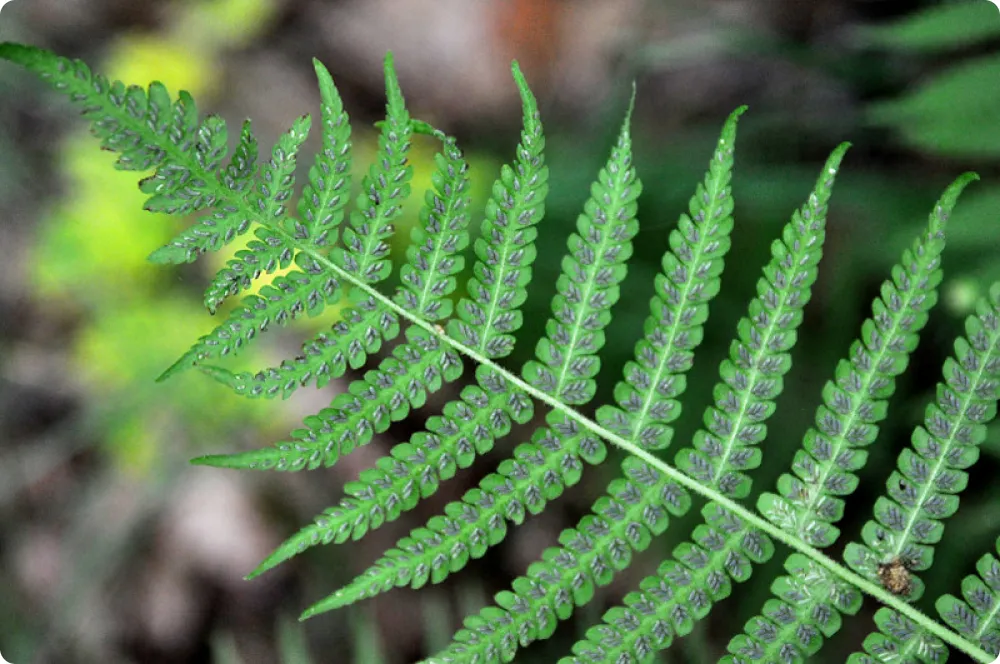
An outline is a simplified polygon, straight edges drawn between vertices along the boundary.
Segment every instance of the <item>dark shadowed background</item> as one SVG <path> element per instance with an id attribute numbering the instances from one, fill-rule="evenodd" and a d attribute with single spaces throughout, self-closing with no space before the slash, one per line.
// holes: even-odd
<path id="1" fill-rule="evenodd" d="M 99 72 L 142 86 L 154 79 L 193 92 L 203 111 L 221 114 L 233 128 L 250 116 L 264 147 L 301 115 L 318 111 L 312 56 L 328 66 L 352 116 L 359 174 L 376 148 L 374 123 L 384 111 L 382 57 L 392 49 L 410 113 L 458 136 L 472 165 L 476 225 L 493 178 L 516 144 L 521 111 L 508 65 L 517 58 L 538 98 L 546 128 L 551 189 L 520 349 L 507 366 L 520 366 L 541 333 L 565 241 L 616 132 L 636 81 L 636 162 L 644 185 L 635 258 L 609 333 L 597 403 L 606 402 L 642 326 L 666 237 L 701 177 L 726 114 L 745 102 L 736 151 L 734 248 L 691 379 L 676 440 L 686 440 L 696 427 L 772 239 L 807 194 L 828 151 L 844 139 L 852 142 L 831 203 L 826 255 L 803 328 L 753 490 L 768 490 L 788 465 L 839 357 L 844 357 L 887 271 L 920 230 L 940 189 L 965 169 L 980 172 L 952 217 L 941 297 L 848 509 L 835 555 L 857 534 L 934 389 L 942 364 L 976 299 L 1000 274 L 1000 14 L 987 0 L 699 0 L 161 0 L 14 0 L 0 12 L 0 39 L 30 43 L 83 59 Z M 252 474 L 187 466 L 188 457 L 270 445 L 326 404 L 348 381 L 274 401 L 246 401 L 194 371 L 157 385 L 152 380 L 215 322 L 200 305 L 200 290 L 238 246 L 179 270 L 153 266 L 144 258 L 179 229 L 181 221 L 144 213 L 134 174 L 118 174 L 66 101 L 26 72 L 0 62 L 0 652 L 12 662 L 408 663 L 443 646 L 465 614 L 480 608 L 586 512 L 618 464 L 588 470 L 581 484 L 441 587 L 395 590 L 382 598 L 296 625 L 298 612 L 364 570 L 381 552 L 460 495 L 513 449 L 515 436 L 416 510 L 356 543 L 316 548 L 252 582 L 241 579 L 274 547 L 342 496 L 342 485 L 412 432 L 463 385 L 460 381 L 404 422 L 328 470 L 291 474 Z M 1000 430 L 995 425 L 937 554 L 922 608 L 943 592 L 954 592 L 1000 531 L 998 472 Z M 743 622 L 760 610 L 781 553 L 659 661 L 714 663 Z M 518 662 L 551 662 L 690 533 L 694 516 L 680 521 L 546 644 L 525 650 Z M 270 334 L 239 366 L 261 368 L 296 354 L 299 340 L 323 321 L 310 320 Z M 840 662 L 873 629 L 871 600 L 816 660 Z M 415 191 L 428 186 L 434 143 L 419 139 L 412 151 Z M 421 197 L 415 195 L 395 248 L 400 258 Z"/>

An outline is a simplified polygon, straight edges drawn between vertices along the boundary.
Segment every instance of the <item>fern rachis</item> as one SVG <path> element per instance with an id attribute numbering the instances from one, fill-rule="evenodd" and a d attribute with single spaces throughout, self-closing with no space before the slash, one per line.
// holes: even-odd
<path id="1" fill-rule="evenodd" d="M 308 116 L 298 119 L 262 163 L 248 122 L 227 160 L 225 122 L 213 116 L 201 120 L 186 92 L 173 101 L 158 82 L 145 89 L 109 82 L 83 65 L 31 47 L 3 43 L 0 56 L 34 70 L 81 105 L 105 147 L 120 153 L 118 168 L 153 173 L 140 182 L 150 210 L 201 216 L 150 259 L 162 263 L 186 263 L 251 231 L 255 238 L 219 271 L 204 294 L 210 312 L 278 269 L 291 269 L 249 296 L 161 377 L 196 367 L 247 397 L 287 397 L 305 384 L 321 385 L 365 364 L 384 342 L 405 336 L 399 346 L 283 442 L 260 450 L 199 458 L 201 464 L 238 468 L 297 470 L 331 465 L 462 375 L 462 354 L 477 365 L 469 385 L 419 432 L 345 487 L 347 496 L 287 541 L 252 573 L 257 575 L 313 545 L 356 539 L 398 517 L 532 416 L 536 402 L 550 407 L 544 423 L 480 484 L 387 552 L 370 570 L 305 613 L 311 616 L 399 586 L 439 582 L 504 539 L 509 521 L 517 525 L 578 481 L 586 465 L 603 463 L 608 442 L 628 452 L 620 473 L 586 517 L 479 615 L 470 617 L 452 645 L 430 661 L 507 661 L 525 644 L 544 638 L 669 526 L 669 517 L 690 511 L 693 493 L 707 499 L 702 526 L 577 644 L 567 662 L 644 661 L 687 632 L 782 544 L 792 549 L 771 599 L 730 643 L 727 662 L 800 661 L 816 653 L 869 593 L 884 604 L 856 662 L 946 657 L 946 644 L 980 661 L 991 661 L 1000 642 L 1000 564 L 988 553 L 963 584 L 964 602 L 948 594 L 938 599 L 939 623 L 913 608 L 946 517 L 951 516 L 1000 395 L 1000 284 L 993 285 L 944 368 L 946 381 L 891 477 L 859 544 L 848 544 L 843 565 L 821 551 L 837 542 L 844 498 L 852 494 L 891 397 L 937 296 L 947 217 L 972 175 L 963 176 L 944 192 L 924 232 L 894 268 L 857 340 L 822 393 L 822 402 L 788 473 L 752 507 L 744 505 L 762 449 L 822 252 L 827 204 L 846 144 L 833 151 L 807 201 L 781 232 L 721 372 L 701 431 L 667 463 L 662 459 L 682 407 L 680 400 L 722 273 L 734 222 L 730 182 L 739 109 L 727 121 L 706 175 L 669 239 L 644 332 L 609 404 L 600 405 L 593 420 L 575 410 L 594 399 L 601 349 L 638 228 L 636 200 L 643 189 L 631 161 L 630 110 L 567 245 L 545 335 L 519 373 L 498 365 L 515 347 L 548 187 L 542 126 L 533 95 L 516 65 L 513 73 L 522 98 L 524 127 L 515 157 L 495 182 L 463 297 L 453 304 L 469 241 L 468 167 L 454 139 L 409 115 L 389 56 L 386 60 L 387 119 L 381 124 L 378 154 L 349 213 L 351 128 L 332 79 L 318 60 L 322 140 L 294 214 L 290 210 L 298 152 L 311 126 Z M 215 363 L 239 352 L 270 327 L 343 301 L 350 303 L 330 329 L 305 342 L 301 356 L 255 373 L 234 373 Z M 428 135 L 442 144 L 433 179 L 392 298 L 375 289 L 391 274 L 387 245 L 413 177 L 406 156 L 413 135 Z"/>

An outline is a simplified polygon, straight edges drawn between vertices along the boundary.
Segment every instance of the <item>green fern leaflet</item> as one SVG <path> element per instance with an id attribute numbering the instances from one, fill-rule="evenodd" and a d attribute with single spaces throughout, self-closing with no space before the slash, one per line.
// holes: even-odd
<path id="1" fill-rule="evenodd" d="M 545 509 L 615 445 L 627 453 L 618 473 L 585 516 L 487 608 L 469 617 L 450 645 L 427 662 L 511 662 L 521 648 L 548 636 L 695 504 L 702 521 L 656 570 L 573 646 L 564 663 L 646 662 L 688 633 L 760 565 L 783 553 L 785 574 L 771 584 L 773 595 L 730 641 L 723 662 L 803 662 L 816 655 L 869 595 L 882 604 L 854 662 L 939 662 L 952 652 L 990 663 L 1000 649 L 1000 560 L 987 552 L 958 589 L 937 599 L 938 620 L 915 609 L 948 518 L 954 515 L 1000 398 L 1000 282 L 979 304 L 945 365 L 935 401 L 901 455 L 857 542 L 847 542 L 841 563 L 825 553 L 841 539 L 838 524 L 888 413 L 888 405 L 937 299 L 949 215 L 974 174 L 961 175 L 933 207 L 926 229 L 894 266 L 856 339 L 817 398 L 815 418 L 787 472 L 752 506 L 744 503 L 752 488 L 822 256 L 828 207 L 847 144 L 833 150 L 801 208 L 792 213 L 757 281 L 757 293 L 739 322 L 699 431 L 666 461 L 688 380 L 721 279 L 735 221 L 731 182 L 740 107 L 726 120 L 706 174 L 667 240 L 645 326 L 608 404 L 593 404 L 603 348 L 640 225 L 637 201 L 643 188 L 632 159 L 631 106 L 566 245 L 545 331 L 531 358 L 515 373 L 497 363 L 514 350 L 538 251 L 535 244 L 548 190 L 544 132 L 535 99 L 516 63 L 512 72 L 522 100 L 523 129 L 511 162 L 502 167 L 481 220 L 479 238 L 470 243 L 469 168 L 454 138 L 409 115 L 390 55 L 384 60 L 387 103 L 376 156 L 351 207 L 351 127 L 334 82 L 321 62 L 314 62 L 321 95 L 320 146 L 299 193 L 294 178 L 312 120 L 301 116 L 262 158 L 249 121 L 243 125 L 230 153 L 226 123 L 216 116 L 200 117 L 188 93 L 172 98 L 159 82 L 144 88 L 106 80 L 83 64 L 36 48 L 5 43 L 0 56 L 38 74 L 80 106 L 103 148 L 119 153 L 116 168 L 141 172 L 146 209 L 182 215 L 192 223 L 149 257 L 155 263 L 187 264 L 249 232 L 253 238 L 211 278 L 203 299 L 212 314 L 228 299 L 240 299 L 223 321 L 164 372 L 162 380 L 194 367 L 247 398 L 286 398 L 308 384 L 320 387 L 366 365 L 390 341 L 396 347 L 283 441 L 255 450 L 201 457 L 195 463 L 229 468 L 291 471 L 329 467 L 462 377 L 465 358 L 475 367 L 465 386 L 418 432 L 345 486 L 345 496 L 281 545 L 249 575 L 258 575 L 311 547 L 357 539 L 400 517 L 534 416 L 536 406 L 548 407 L 542 424 L 474 488 L 387 550 L 365 573 L 304 611 L 307 618 L 401 587 L 439 583 L 504 540 L 510 528 Z M 301 355 L 255 372 L 234 372 L 221 365 L 272 328 L 304 315 L 318 316 L 335 304 L 340 310 L 328 329 L 303 342 Z M 439 143 L 433 178 L 392 294 L 380 292 L 393 269 L 388 247 L 413 179 L 407 156 L 413 139 Z M 593 420 L 578 410 L 596 405 Z M 269 283 L 248 295 L 262 276 Z"/>

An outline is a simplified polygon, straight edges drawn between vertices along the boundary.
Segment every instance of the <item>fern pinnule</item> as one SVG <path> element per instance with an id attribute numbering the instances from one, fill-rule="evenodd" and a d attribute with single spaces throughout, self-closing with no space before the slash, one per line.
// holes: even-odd
<path id="1" fill-rule="evenodd" d="M 301 345 L 301 353 L 292 359 L 285 359 L 279 365 L 254 372 L 233 372 L 224 367 L 208 364 L 198 365 L 199 370 L 232 389 L 237 394 L 248 397 L 274 398 L 279 395 L 286 399 L 301 387 L 311 384 L 319 388 L 344 375 L 348 367 L 355 370 L 363 367 L 369 357 L 380 350 L 384 342 L 397 338 L 401 329 L 398 315 L 375 301 L 363 300 L 350 307 L 339 310 L 339 320 L 328 329 L 320 331 Z"/>
<path id="2" fill-rule="evenodd" d="M 292 439 L 263 449 L 231 454 L 202 456 L 194 459 L 192 463 L 220 467 L 265 470 L 294 471 L 333 466 L 341 457 L 370 442 L 374 434 L 385 432 L 392 421 L 399 421 L 409 415 L 411 409 L 423 406 L 429 394 L 439 390 L 444 383 L 456 380 L 462 373 L 462 359 L 449 347 L 445 347 L 438 338 L 417 327 L 411 327 L 406 330 L 407 342 L 394 348 L 392 354 L 381 361 L 378 369 L 367 371 L 363 379 L 351 382 L 346 392 L 337 395 L 330 406 L 305 419 L 306 428 L 292 431 Z"/>
<path id="3" fill-rule="evenodd" d="M 724 258 L 730 247 L 729 235 L 733 227 L 733 201 L 730 185 L 738 117 L 747 110 L 745 106 L 734 111 L 725 123 L 706 175 L 689 202 L 689 214 L 682 214 L 677 227 L 669 233 L 669 242 L 673 250 L 665 252 L 661 262 L 663 270 L 655 277 L 655 294 L 650 303 L 650 315 L 644 323 L 644 338 L 635 343 L 635 361 L 629 361 L 624 368 L 624 378 L 615 387 L 614 396 L 617 406 L 605 405 L 598 408 L 596 418 L 601 425 L 649 450 L 665 449 L 670 443 L 674 432 L 671 424 L 681 413 L 681 404 L 677 399 L 686 388 L 685 374 L 693 364 L 693 352 L 703 339 L 703 326 L 708 317 L 708 303 L 719 291 Z"/>
<path id="4" fill-rule="evenodd" d="M 527 297 L 526 288 L 532 277 L 531 266 L 538 254 L 534 244 L 537 233 L 535 226 L 544 216 L 544 203 L 548 188 L 548 171 L 544 163 L 544 137 L 536 101 L 518 65 L 515 61 L 511 68 L 522 100 L 523 126 L 514 164 L 502 166 L 499 179 L 495 181 L 481 229 L 481 236 L 473 243 L 476 257 L 472 276 L 465 285 L 468 296 L 462 299 L 457 308 L 457 318 L 450 319 L 446 326 L 449 335 L 482 357 L 495 359 L 507 356 L 512 352 L 515 341 L 512 333 L 521 328 L 523 317 L 520 309 Z"/>
<path id="5" fill-rule="evenodd" d="M 331 256 L 342 269 L 369 284 L 377 284 L 388 277 L 392 267 L 388 260 L 389 248 L 388 239 L 394 232 L 393 221 L 402 214 L 402 203 L 409 195 L 413 170 L 406 160 L 413 131 L 394 69 L 392 55 L 387 53 L 384 66 L 385 84 L 387 100 L 386 113 L 378 140 L 378 150 L 374 161 L 362 182 L 362 190 L 356 200 L 356 206 L 349 216 L 349 224 L 342 232 L 344 247 L 334 246 Z"/>
<path id="6" fill-rule="evenodd" d="M 617 140 L 608 160 L 591 186 L 591 194 L 577 220 L 577 232 L 570 234 L 568 244 L 570 252 L 562 258 L 561 271 L 556 283 L 557 291 L 551 306 L 553 315 L 546 323 L 546 335 L 538 341 L 535 351 L 536 358 L 527 362 L 520 373 L 526 382 L 563 403 L 578 406 L 588 403 L 596 392 L 596 376 L 600 367 L 599 353 L 605 342 L 604 329 L 612 319 L 610 309 L 620 296 L 620 284 L 626 273 L 625 263 L 632 255 L 631 239 L 637 234 L 636 201 L 643 189 L 632 162 L 630 125 L 634 94 Z"/>
<path id="7" fill-rule="evenodd" d="M 410 441 L 393 446 L 389 456 L 381 457 L 374 467 L 362 471 L 357 481 L 348 482 L 343 489 L 347 495 L 335 506 L 328 508 L 310 524 L 284 542 L 247 577 L 255 577 L 312 546 L 360 539 L 365 533 L 399 517 L 403 512 L 413 509 L 419 500 L 435 493 L 441 482 L 451 478 L 459 468 L 468 468 L 478 456 L 491 450 L 495 440 L 507 434 L 513 423 L 525 424 L 533 416 L 533 404 L 521 390 L 512 390 L 506 380 L 485 367 L 480 367 L 477 373 L 477 384 L 464 387 L 460 400 L 448 402 L 440 416 L 429 417 L 425 431 L 416 433 Z M 477 545 L 474 540 L 467 543 L 474 549 Z"/>
<path id="8" fill-rule="evenodd" d="M 854 652 L 846 659 L 846 664 L 880 664 L 884 662 L 918 662 L 922 664 L 933 664 L 946 661 L 948 657 L 948 649 L 942 641 L 919 627 L 916 622 L 887 607 L 882 607 L 875 612 L 874 621 L 879 630 L 865 637 L 863 645 L 866 652 Z"/>
<path id="9" fill-rule="evenodd" d="M 782 377 L 792 365 L 789 356 L 805 304 L 809 301 L 825 236 L 827 206 L 839 166 L 849 146 L 846 142 L 833 151 L 806 203 L 783 229 L 782 240 L 772 243 L 772 258 L 758 283 L 758 297 L 751 302 L 748 313 L 737 325 L 738 338 L 731 346 L 730 357 L 719 366 L 723 381 L 715 387 L 716 404 L 705 412 L 704 421 L 711 434 L 700 428 L 694 438 L 697 449 L 683 448 L 677 455 L 677 466 L 728 497 L 741 497 L 749 492 L 751 479 L 743 472 L 759 466 L 759 450 L 747 447 L 763 440 L 766 430 L 764 423 L 774 410 L 774 400 L 782 390 Z M 731 594 L 730 576 L 739 583 L 749 577 L 752 562 L 765 562 L 774 548 L 767 535 L 746 527 L 742 520 L 720 505 L 710 502 L 703 514 L 707 522 L 694 531 L 694 543 L 682 543 L 673 551 L 676 562 L 661 568 L 658 575 L 643 582 L 654 591 L 667 582 L 684 589 L 683 593 L 655 600 L 640 593 L 625 598 L 629 606 L 607 614 L 605 625 L 588 632 L 588 640 L 573 646 L 579 662 L 612 661 L 629 653 L 643 658 L 672 642 L 672 628 L 690 631 L 691 621 L 705 616 L 713 603 Z M 652 643 L 647 635 L 656 633 L 658 643 Z M 646 610 L 658 602 L 655 612 Z"/>
<path id="10" fill-rule="evenodd" d="M 291 248 L 286 245 L 280 236 L 269 228 L 259 227 L 253 232 L 257 239 L 249 241 L 246 249 L 239 250 L 213 278 L 204 295 L 204 304 L 210 313 L 215 314 L 219 306 L 224 300 L 250 288 L 254 280 L 262 274 L 271 274 L 279 270 L 285 270 L 291 265 L 294 254 Z"/>
<path id="11" fill-rule="evenodd" d="M 977 575 L 969 575 L 962 581 L 961 590 L 964 601 L 950 594 L 945 594 L 936 600 L 935 607 L 944 621 L 961 634 L 978 644 L 988 652 L 1000 652 L 1000 562 L 993 553 L 986 553 L 976 563 Z M 1000 538 L 996 543 L 996 550 L 1000 553 Z"/>
<path id="12" fill-rule="evenodd" d="M 297 206 L 298 217 L 294 222 L 294 236 L 318 248 L 326 248 L 336 244 L 351 190 L 351 126 L 338 91 L 327 69 L 319 60 L 313 59 L 314 69 L 317 77 L 320 95 L 322 146 L 316 154 Z"/>
<path id="13" fill-rule="evenodd" d="M 469 168 L 454 138 L 438 134 L 443 144 L 442 153 L 435 156 L 436 169 L 432 176 L 433 190 L 425 193 L 425 206 L 421 209 L 421 223 L 413 228 L 407 250 L 407 262 L 401 269 L 401 287 L 394 298 L 396 303 L 430 321 L 444 320 L 451 316 L 454 307 L 450 296 L 456 288 L 456 276 L 464 269 L 465 261 L 461 253 L 467 246 L 470 238 L 468 234 L 470 194 Z"/>
<path id="14" fill-rule="evenodd" d="M 942 279 L 941 256 L 945 246 L 945 224 L 961 192 L 974 176 L 966 173 L 947 188 L 931 212 L 926 230 L 903 255 L 872 305 L 872 317 L 863 321 L 860 338 L 852 344 L 848 358 L 838 362 L 834 380 L 828 381 L 823 390 L 823 403 L 816 410 L 815 425 L 808 430 L 791 466 L 795 476 L 783 474 L 776 485 L 781 496 L 765 491 L 758 500 L 758 511 L 776 525 L 817 547 L 833 545 L 840 534 L 834 525 L 843 515 L 843 497 L 855 491 L 858 483 L 855 473 L 863 467 L 868 455 L 860 449 L 876 441 L 880 423 L 888 414 L 888 400 L 895 391 L 895 377 L 904 371 L 937 299 L 937 288 Z M 822 645 L 822 637 L 836 633 L 840 612 L 855 613 L 861 604 L 846 602 L 842 584 L 821 568 L 810 566 L 809 583 L 803 584 L 801 554 L 792 554 L 784 565 L 795 574 L 779 578 L 771 588 L 780 599 L 769 599 L 760 614 L 746 623 L 745 632 L 729 642 L 729 662 L 768 662 L 777 657 L 802 657 L 814 655 Z"/>

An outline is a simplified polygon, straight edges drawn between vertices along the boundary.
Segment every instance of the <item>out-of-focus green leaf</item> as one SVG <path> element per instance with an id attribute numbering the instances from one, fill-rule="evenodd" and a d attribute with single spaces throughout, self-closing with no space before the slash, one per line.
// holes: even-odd
<path id="1" fill-rule="evenodd" d="M 993 55 L 968 61 L 963 65 L 950 69 L 926 82 L 913 93 L 898 99 L 873 105 L 868 116 L 872 123 L 894 126 L 900 131 L 904 140 L 912 146 L 946 156 L 972 158 L 992 158 L 1000 156 L 1000 55 Z M 1000 15 L 993 20 L 1000 28 Z"/>
<path id="2" fill-rule="evenodd" d="M 310 654 L 307 640 L 302 625 L 287 615 L 283 615 L 278 621 L 278 640 L 281 664 L 312 664 L 313 660 Z"/>
<path id="3" fill-rule="evenodd" d="M 996 8 L 984 0 L 968 0 L 932 7 L 910 15 L 899 21 L 884 26 L 868 26 L 859 31 L 860 38 L 868 44 L 902 50 L 921 51 L 925 52 L 964 47 L 993 39 L 1000 39 L 1000 17 Z"/>

